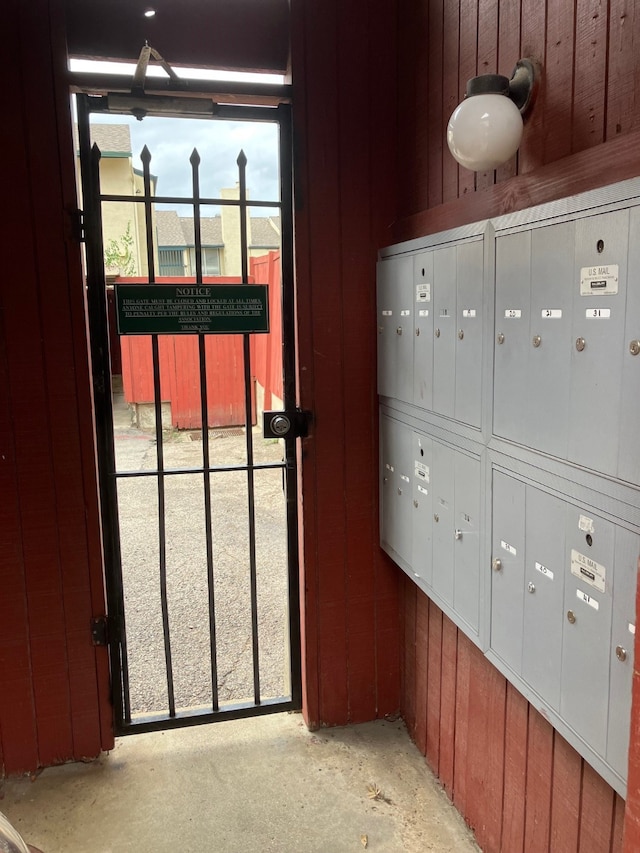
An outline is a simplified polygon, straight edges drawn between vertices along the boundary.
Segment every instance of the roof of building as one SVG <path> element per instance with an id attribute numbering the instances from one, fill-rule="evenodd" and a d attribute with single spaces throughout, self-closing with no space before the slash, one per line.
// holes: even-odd
<path id="1" fill-rule="evenodd" d="M 130 157 L 132 153 L 130 130 L 129 126 L 125 124 L 91 124 L 90 128 L 91 144 L 97 144 L 103 156 L 112 156 Z M 74 125 L 74 139 L 76 151 L 79 149 L 77 125 Z"/>
<path id="2" fill-rule="evenodd" d="M 194 234 L 194 218 L 179 216 L 176 210 L 159 210 L 155 212 L 158 247 L 186 247 L 195 245 Z M 251 247 L 270 248 L 278 248 L 280 243 L 280 217 L 251 217 Z M 201 242 L 203 246 L 212 247 L 222 247 L 224 243 L 222 233 L 222 221 L 220 215 L 201 217 Z"/>

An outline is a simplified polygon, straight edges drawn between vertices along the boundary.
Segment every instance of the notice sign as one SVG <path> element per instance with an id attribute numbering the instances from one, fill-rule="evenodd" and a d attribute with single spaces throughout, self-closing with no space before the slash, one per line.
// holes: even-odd
<path id="1" fill-rule="evenodd" d="M 267 333 L 269 329 L 268 302 L 268 285 L 203 285 L 185 284 L 139 285 L 115 284 L 118 330 L 120 335 L 143 334 L 199 334 Z"/>

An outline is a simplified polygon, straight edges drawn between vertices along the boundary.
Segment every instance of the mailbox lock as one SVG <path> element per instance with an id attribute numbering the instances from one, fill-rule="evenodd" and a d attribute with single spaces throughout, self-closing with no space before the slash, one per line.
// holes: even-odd
<path id="1" fill-rule="evenodd" d="M 441 333 L 439 328 L 436 328 L 435 331 L 435 337 L 438 338 L 439 338 Z"/>
<path id="2" fill-rule="evenodd" d="M 497 340 L 498 344 L 503 344 L 505 340 L 505 336 L 503 333 L 499 333 L 497 336 Z"/>
<path id="3" fill-rule="evenodd" d="M 629 345 L 629 350 L 631 355 L 635 356 L 640 354 L 640 340 L 632 340 Z"/>
<path id="4" fill-rule="evenodd" d="M 415 330 L 415 334 L 417 337 L 420 336 L 420 328 L 416 328 Z"/>
<path id="5" fill-rule="evenodd" d="M 434 514 L 434 520 L 436 523 L 439 522 L 439 516 L 438 514 Z"/>
<path id="6" fill-rule="evenodd" d="M 383 328 L 382 326 L 378 326 L 378 334 L 382 334 L 383 332 Z"/>
<path id="7" fill-rule="evenodd" d="M 464 332 L 461 328 L 458 332 L 458 336 L 459 340 L 463 340 L 464 336 Z"/>
<path id="8" fill-rule="evenodd" d="M 534 583 L 530 581 L 528 584 L 528 592 L 532 594 L 535 593 L 536 588 Z"/>
<path id="9" fill-rule="evenodd" d="M 414 499 L 413 504 L 415 508 L 418 508 L 419 504 L 417 499 Z"/>
<path id="10" fill-rule="evenodd" d="M 532 340 L 533 345 L 534 349 L 540 347 L 541 343 L 541 336 L 537 335 L 535 335 Z"/>
<path id="11" fill-rule="evenodd" d="M 622 662 L 626 661 L 627 657 L 627 652 L 625 648 L 620 645 L 616 646 L 616 656 L 618 660 Z"/>
<path id="12" fill-rule="evenodd" d="M 576 622 L 576 618 L 575 613 L 571 610 L 570 609 L 567 613 L 567 618 L 570 623 L 573 624 Z"/>
<path id="13" fill-rule="evenodd" d="M 400 325 L 396 330 L 397 335 L 402 335 L 403 331 L 402 327 Z"/>
<path id="14" fill-rule="evenodd" d="M 402 495 L 402 490 L 399 486 L 397 489 L 397 493 L 398 495 Z"/>
<path id="15" fill-rule="evenodd" d="M 495 571 L 501 571 L 503 567 L 502 561 L 498 558 L 494 558 L 492 561 L 492 569 Z"/>
<path id="16" fill-rule="evenodd" d="M 463 531 L 457 528 L 454 532 L 454 536 L 455 540 L 461 540 L 463 535 Z"/>
<path id="17" fill-rule="evenodd" d="M 586 346 L 586 342 L 584 338 L 580 337 L 576 339 L 576 350 L 580 352 L 584 350 Z"/>

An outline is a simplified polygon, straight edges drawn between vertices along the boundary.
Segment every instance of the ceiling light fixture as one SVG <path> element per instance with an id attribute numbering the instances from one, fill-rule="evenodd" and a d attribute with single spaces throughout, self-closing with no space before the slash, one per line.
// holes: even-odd
<path id="1" fill-rule="evenodd" d="M 156 10 L 152 8 L 148 7 L 149 8 L 146 8 L 144 12 L 144 16 L 147 18 L 151 18 L 155 17 L 156 13 Z"/>
<path id="2" fill-rule="evenodd" d="M 523 134 L 523 116 L 532 105 L 537 79 L 534 63 L 528 59 L 520 59 L 517 64 L 510 79 L 503 75 L 491 74 L 474 77 L 468 81 L 465 98 L 452 114 L 447 127 L 447 142 L 452 155 L 462 166 L 475 172 L 492 170 L 505 163 L 517 152 Z"/>

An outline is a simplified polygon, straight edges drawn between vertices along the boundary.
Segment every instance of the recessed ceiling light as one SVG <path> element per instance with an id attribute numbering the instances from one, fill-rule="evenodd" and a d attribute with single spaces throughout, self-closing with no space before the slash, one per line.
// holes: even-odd
<path id="1" fill-rule="evenodd" d="M 146 8 L 144 12 L 144 16 L 147 18 L 151 18 L 155 16 L 156 14 L 156 10 L 152 8 Z"/>

